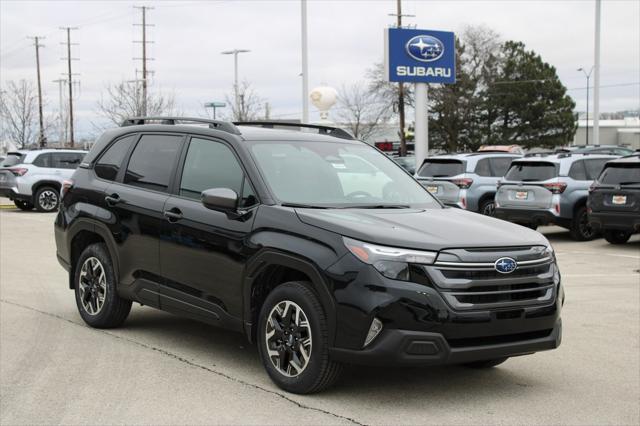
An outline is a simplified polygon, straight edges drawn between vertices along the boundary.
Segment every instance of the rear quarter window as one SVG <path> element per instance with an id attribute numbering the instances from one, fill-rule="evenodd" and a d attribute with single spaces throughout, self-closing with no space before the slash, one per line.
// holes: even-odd
<path id="1" fill-rule="evenodd" d="M 420 168 L 418 172 L 418 177 L 446 177 L 455 176 L 464 173 L 464 165 L 462 161 L 458 160 L 441 160 L 434 159 L 430 160 L 426 160 Z"/>
<path id="2" fill-rule="evenodd" d="M 505 176 L 505 180 L 518 181 L 543 181 L 551 179 L 557 176 L 557 169 L 555 164 L 544 162 L 513 162 L 511 165 Z"/>

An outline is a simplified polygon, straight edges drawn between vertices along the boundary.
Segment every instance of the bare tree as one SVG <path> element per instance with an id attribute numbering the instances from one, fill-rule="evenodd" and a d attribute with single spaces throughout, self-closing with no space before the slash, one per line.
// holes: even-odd
<path id="1" fill-rule="evenodd" d="M 231 107 L 232 121 L 248 121 L 257 120 L 262 114 L 265 103 L 265 100 L 259 96 L 247 81 L 243 81 L 238 88 L 238 98 L 236 104 L 236 99 L 226 94 L 226 101 Z"/>
<path id="2" fill-rule="evenodd" d="M 393 111 L 383 95 L 374 90 L 372 90 L 361 83 L 356 83 L 348 86 L 343 85 L 339 93 L 338 100 L 338 108 L 334 111 L 334 116 L 339 123 L 346 125 L 353 135 L 359 139 L 366 140 L 378 134 L 382 125 L 386 124 L 391 118 Z"/>
<path id="3" fill-rule="evenodd" d="M 37 131 L 36 127 L 37 115 L 37 95 L 33 83 L 25 80 L 20 80 L 19 82 L 9 81 L 6 86 L 6 90 L 0 91 L 0 116 L 2 120 L 2 131 L 4 135 L 13 142 L 24 148 L 34 143 Z"/>
<path id="4" fill-rule="evenodd" d="M 97 104 L 98 108 L 97 113 L 115 125 L 120 125 L 125 118 L 143 116 L 143 92 L 141 86 L 135 82 L 122 81 L 121 83 L 106 86 L 106 92 L 101 97 Z M 174 113 L 175 107 L 175 99 L 173 94 L 164 94 L 160 92 L 148 92 L 147 97 L 146 116 L 153 116 L 170 115 Z"/>

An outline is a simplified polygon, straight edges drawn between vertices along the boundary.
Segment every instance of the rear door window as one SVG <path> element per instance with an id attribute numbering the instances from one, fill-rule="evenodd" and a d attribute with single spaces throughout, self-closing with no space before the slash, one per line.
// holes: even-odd
<path id="1" fill-rule="evenodd" d="M 130 158 L 124 178 L 124 183 L 130 185 L 152 190 L 163 192 L 168 190 L 172 172 L 176 163 L 182 144 L 183 137 L 175 135 L 143 135 L 134 150 Z"/>
<path id="2" fill-rule="evenodd" d="M 48 168 L 52 167 L 52 155 L 49 153 L 45 153 L 37 156 L 37 157 L 33 162 L 34 165 L 39 167 Z"/>
<path id="3" fill-rule="evenodd" d="M 604 169 L 599 179 L 602 184 L 615 185 L 636 185 L 640 184 L 640 162 L 639 164 L 627 165 L 610 165 Z"/>
<path id="4" fill-rule="evenodd" d="M 513 160 L 513 157 L 497 157 L 495 158 L 491 158 L 490 161 L 493 171 L 493 177 L 500 177 L 504 176 L 507 171 Z"/>
<path id="5" fill-rule="evenodd" d="M 137 136 L 138 135 L 131 135 L 118 140 L 110 146 L 97 162 L 94 168 L 95 173 L 101 178 L 112 181 L 116 180 L 116 178 L 126 155 Z"/>
<path id="6" fill-rule="evenodd" d="M 600 174 L 606 162 L 611 159 L 597 159 L 585 160 L 585 165 L 587 177 L 588 180 L 595 180 Z"/>
<path id="7" fill-rule="evenodd" d="M 462 161 L 458 160 L 433 159 L 429 160 L 426 160 L 418 171 L 418 177 L 446 177 L 455 176 L 464 173 L 464 165 Z"/>
<path id="8" fill-rule="evenodd" d="M 513 162 L 505 176 L 505 180 L 516 181 L 543 181 L 551 179 L 557 176 L 557 168 L 553 163 L 541 162 Z"/>
<path id="9" fill-rule="evenodd" d="M 575 161 L 571 166 L 568 174 L 571 179 L 582 181 L 587 180 L 587 176 L 584 161 Z"/>
<path id="10" fill-rule="evenodd" d="M 52 159 L 52 163 L 51 167 L 55 168 L 64 169 L 76 169 L 79 165 L 84 157 L 85 153 L 61 153 L 57 152 L 51 154 Z"/>

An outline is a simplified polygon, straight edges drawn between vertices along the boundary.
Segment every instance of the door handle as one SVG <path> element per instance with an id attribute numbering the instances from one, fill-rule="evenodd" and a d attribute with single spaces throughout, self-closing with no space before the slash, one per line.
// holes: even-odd
<path id="1" fill-rule="evenodd" d="M 114 206 L 117 204 L 122 202 L 123 201 L 117 193 L 115 193 L 105 197 L 105 202 L 110 206 Z"/>
<path id="2" fill-rule="evenodd" d="M 178 221 L 182 219 L 183 215 L 180 209 L 176 208 L 172 208 L 172 209 L 164 211 L 163 213 L 169 222 L 174 222 Z"/>

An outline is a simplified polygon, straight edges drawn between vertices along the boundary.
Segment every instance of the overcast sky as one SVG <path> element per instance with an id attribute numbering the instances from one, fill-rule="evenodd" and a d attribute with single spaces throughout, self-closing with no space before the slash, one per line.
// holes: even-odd
<path id="1" fill-rule="evenodd" d="M 132 25 L 140 21 L 140 12 L 134 5 L 147 5 L 155 7 L 148 12 L 149 38 L 155 42 L 150 47 L 153 90 L 174 91 L 180 111 L 189 114 L 203 114 L 203 102 L 223 99 L 231 91 L 233 76 L 233 57 L 220 55 L 220 51 L 236 48 L 252 49 L 240 57 L 240 78 L 250 82 L 259 95 L 270 102 L 273 116 L 281 118 L 299 118 L 301 109 L 300 48 L 300 1 L 171 1 L 149 2 L 112 1 L 19 1 L 1 0 L 0 5 L 0 81 L 35 78 L 35 56 L 32 42 L 25 37 L 35 35 L 46 36 L 41 54 L 43 90 L 51 112 L 58 106 L 58 85 L 52 82 L 66 72 L 66 63 L 59 59 L 67 55 L 60 44 L 66 37 L 59 27 L 73 25 L 72 40 L 81 44 L 73 46 L 74 72 L 80 73 L 81 89 L 76 104 L 77 132 L 83 135 L 91 131 L 91 120 L 96 121 L 96 103 L 107 84 L 135 78 L 135 69 L 139 67 L 140 45 L 131 41 L 140 39 L 140 28 Z M 483 24 L 498 32 L 504 39 L 520 40 L 554 66 L 580 111 L 585 109 L 585 78 L 576 68 L 589 68 L 593 62 L 595 1 L 489 1 L 477 0 L 415 1 L 403 0 L 403 12 L 415 16 L 404 21 L 419 28 L 460 31 L 467 25 Z M 310 88 L 325 83 L 337 88 L 363 79 L 369 66 L 382 60 L 383 29 L 395 20 L 387 14 L 395 12 L 395 0 L 377 1 L 310 1 L 308 5 L 309 62 Z M 602 6 L 601 83 L 604 87 L 601 91 L 601 112 L 640 108 L 640 0 L 604 0 Z"/>

